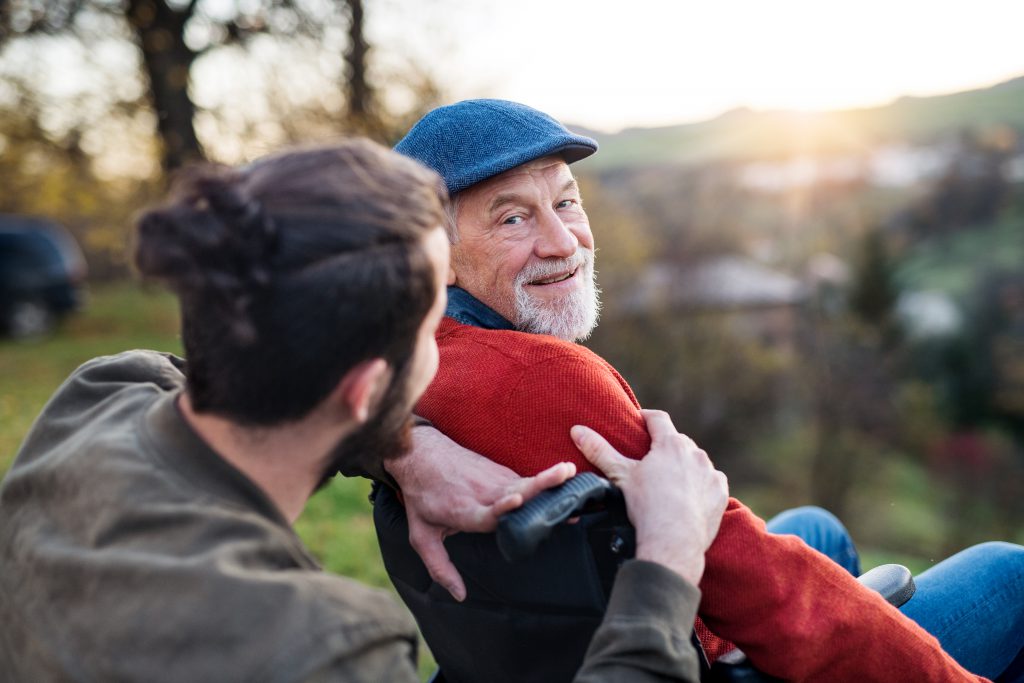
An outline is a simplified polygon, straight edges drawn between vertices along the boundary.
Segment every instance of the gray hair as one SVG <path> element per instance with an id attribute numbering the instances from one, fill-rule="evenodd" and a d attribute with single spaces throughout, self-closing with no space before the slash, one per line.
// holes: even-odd
<path id="1" fill-rule="evenodd" d="M 461 199 L 461 191 L 451 196 L 445 206 L 445 228 L 450 244 L 458 244 L 459 238 L 457 220 Z"/>

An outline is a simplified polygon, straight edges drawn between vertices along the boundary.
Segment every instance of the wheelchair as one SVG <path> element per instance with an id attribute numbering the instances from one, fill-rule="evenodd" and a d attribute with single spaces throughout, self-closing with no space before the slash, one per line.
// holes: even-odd
<path id="1" fill-rule="evenodd" d="M 571 681 L 580 666 L 590 640 L 602 620 L 618 566 L 635 554 L 634 536 L 620 492 L 606 480 L 591 473 L 582 473 L 562 485 L 541 494 L 500 520 L 496 534 L 458 534 L 445 540 L 446 548 L 466 582 L 468 598 L 459 604 L 443 588 L 434 583 L 409 542 L 404 508 L 390 489 L 378 486 L 373 491 L 374 519 L 385 567 L 398 593 L 413 614 L 439 666 L 432 683 L 517 682 L 530 680 Z M 733 650 L 710 664 L 700 656 L 702 683 L 766 683 L 776 680 L 756 670 L 739 650 Z M 899 565 L 882 565 L 858 578 L 898 608 L 914 594 L 914 585 L 910 571 Z M 694 633 L 691 640 L 701 655 L 700 643 Z M 563 523 L 573 516 L 576 523 Z"/>

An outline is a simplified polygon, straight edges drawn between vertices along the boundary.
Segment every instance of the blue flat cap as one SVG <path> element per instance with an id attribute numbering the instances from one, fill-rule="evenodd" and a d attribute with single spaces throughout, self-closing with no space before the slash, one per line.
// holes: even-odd
<path id="1" fill-rule="evenodd" d="M 424 116 L 395 147 L 396 151 L 420 162 L 436 171 L 445 181 L 448 191 L 452 194 L 525 163 L 550 155 L 559 154 L 570 164 L 594 153 L 598 147 L 594 139 L 574 134 L 550 116 L 525 105 L 498 99 L 477 99 L 464 101 L 435 109 Z"/>

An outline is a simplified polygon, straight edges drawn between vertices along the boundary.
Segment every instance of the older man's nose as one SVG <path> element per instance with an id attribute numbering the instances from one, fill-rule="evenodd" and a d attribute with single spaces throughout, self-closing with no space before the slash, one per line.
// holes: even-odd
<path id="1" fill-rule="evenodd" d="M 545 258 L 568 258 L 576 252 L 579 242 L 577 237 L 554 211 L 549 211 L 542 216 L 539 222 L 539 233 L 535 245 L 535 252 L 538 257 Z"/>

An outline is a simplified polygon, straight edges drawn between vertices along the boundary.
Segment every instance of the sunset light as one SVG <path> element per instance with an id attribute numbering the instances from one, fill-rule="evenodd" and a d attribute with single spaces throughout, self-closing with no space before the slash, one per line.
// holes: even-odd
<path id="1" fill-rule="evenodd" d="M 1024 4 L 996 0 L 942 3 L 920 1 L 837 3 L 808 0 L 689 2 L 638 0 L 625 4 L 604 1 L 566 0 L 557 3 L 524 0 L 514 3 L 464 3 L 444 27 L 455 32 L 443 49 L 421 37 L 437 73 L 448 77 L 456 96 L 492 95 L 525 101 L 580 124 L 609 130 L 638 125 L 660 125 L 707 118 L 737 107 L 820 110 L 879 105 L 905 95 L 931 95 L 989 85 L 1024 73 L 1024 51 L 1020 50 L 1019 26 L 1024 25 Z M 381 14 L 379 26 L 389 20 Z"/>

